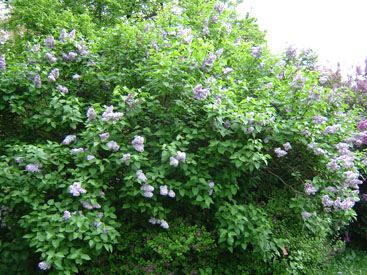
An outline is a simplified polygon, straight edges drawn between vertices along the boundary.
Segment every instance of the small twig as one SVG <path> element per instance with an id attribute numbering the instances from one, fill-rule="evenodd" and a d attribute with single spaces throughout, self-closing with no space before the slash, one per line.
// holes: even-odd
<path id="1" fill-rule="evenodd" d="M 297 194 L 303 195 L 304 197 L 304 193 L 300 192 L 296 190 L 290 185 L 285 182 L 282 178 L 271 171 L 270 170 L 266 170 L 266 171 L 274 176 L 280 180 L 284 185 L 288 187 L 294 192 Z"/>

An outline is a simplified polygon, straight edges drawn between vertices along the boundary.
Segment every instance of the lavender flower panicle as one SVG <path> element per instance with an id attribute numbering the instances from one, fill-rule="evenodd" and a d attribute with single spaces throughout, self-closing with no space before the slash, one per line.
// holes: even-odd
<path id="1" fill-rule="evenodd" d="M 51 265 L 46 263 L 46 261 L 43 261 L 38 264 L 39 269 L 43 270 L 47 270 L 51 268 Z"/>
<path id="2" fill-rule="evenodd" d="M 34 84 L 36 87 L 37 88 L 41 88 L 42 86 L 40 75 L 37 74 L 34 79 Z"/>
<path id="3" fill-rule="evenodd" d="M 59 85 L 55 88 L 60 92 L 66 94 L 68 93 L 68 91 L 67 87 L 64 87 L 60 85 Z"/>
<path id="4" fill-rule="evenodd" d="M 74 182 L 73 184 L 69 186 L 69 193 L 70 193 L 74 196 L 80 196 L 78 195 L 83 194 L 87 192 L 87 190 L 82 188 L 81 186 L 81 182 Z"/>
<path id="5" fill-rule="evenodd" d="M 127 166 L 129 165 L 129 161 L 131 157 L 131 156 L 128 152 L 126 155 L 125 153 L 121 159 L 120 158 L 121 162 L 125 163 L 126 167 Z"/>
<path id="6" fill-rule="evenodd" d="M 92 105 L 87 111 L 86 115 L 87 115 L 88 120 L 87 121 L 95 120 L 97 115 L 95 112 L 94 108 Z"/>
<path id="7" fill-rule="evenodd" d="M 117 152 L 119 150 L 120 146 L 114 141 L 109 141 L 106 145 L 109 149 L 110 150 L 114 152 Z"/>
<path id="8" fill-rule="evenodd" d="M 110 134 L 107 132 L 99 135 L 101 139 L 101 141 L 103 141 L 109 138 Z"/>
<path id="9" fill-rule="evenodd" d="M 147 181 L 147 179 L 145 175 L 142 171 L 143 170 L 138 170 L 136 173 L 137 179 L 142 181 L 145 182 Z"/>
<path id="10" fill-rule="evenodd" d="M 65 137 L 63 141 L 63 144 L 66 145 L 70 145 L 70 143 L 76 140 L 76 136 L 74 135 L 69 135 Z"/>
<path id="11" fill-rule="evenodd" d="M 72 154 L 76 154 L 84 152 L 84 148 L 74 148 L 76 149 L 72 149 L 71 152 Z"/>
<path id="12" fill-rule="evenodd" d="M 5 54 L 1 54 L 3 55 L 0 55 L 0 71 L 6 72 L 4 71 L 6 71 L 6 67 Z"/>
<path id="13" fill-rule="evenodd" d="M 45 46 L 50 49 L 55 47 L 56 43 L 53 36 L 51 35 L 52 36 L 47 36 L 45 42 Z"/>
<path id="14" fill-rule="evenodd" d="M 42 167 L 42 164 L 40 163 L 33 163 L 35 164 L 30 164 L 26 165 L 25 170 L 32 173 L 41 173 L 41 171 L 42 170 L 38 169 Z"/>
<path id="15" fill-rule="evenodd" d="M 140 152 L 144 152 L 144 138 L 140 136 L 138 136 L 136 135 L 131 143 L 136 151 Z"/>

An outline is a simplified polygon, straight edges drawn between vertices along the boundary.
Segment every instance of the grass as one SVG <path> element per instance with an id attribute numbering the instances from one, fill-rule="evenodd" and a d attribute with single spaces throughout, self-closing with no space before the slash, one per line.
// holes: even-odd
<path id="1" fill-rule="evenodd" d="M 327 266 L 327 268 L 323 274 L 326 275 L 363 275 L 367 274 L 367 252 L 356 249 L 347 248 L 342 252 L 335 256 Z"/>

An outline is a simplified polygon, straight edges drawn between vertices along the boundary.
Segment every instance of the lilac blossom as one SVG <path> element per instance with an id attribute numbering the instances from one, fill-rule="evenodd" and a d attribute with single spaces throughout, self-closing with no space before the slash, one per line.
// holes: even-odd
<path id="1" fill-rule="evenodd" d="M 89 210 L 93 209 L 93 207 L 89 202 L 85 201 L 81 201 L 81 205 L 82 204 L 84 208 Z"/>
<path id="2" fill-rule="evenodd" d="M 231 24 L 226 24 L 225 27 L 228 35 L 230 35 L 231 31 L 232 31 L 232 27 Z"/>
<path id="3" fill-rule="evenodd" d="M 254 133 L 255 128 L 252 126 L 250 126 L 250 127 L 246 129 L 245 133 L 248 134 L 252 133 L 253 131 Z"/>
<path id="4" fill-rule="evenodd" d="M 362 181 L 357 178 L 359 178 L 359 174 L 358 172 L 348 171 L 346 172 L 344 172 L 344 174 L 346 177 L 346 179 L 344 183 L 345 184 L 350 187 L 356 189 L 360 188 L 357 186 L 363 183 Z"/>
<path id="5" fill-rule="evenodd" d="M 292 149 L 292 147 L 290 143 L 289 142 L 285 142 L 287 143 L 283 144 L 283 147 L 285 151 L 288 151 Z"/>
<path id="6" fill-rule="evenodd" d="M 170 165 L 176 167 L 179 165 L 179 161 L 174 157 L 171 156 L 170 159 Z"/>
<path id="7" fill-rule="evenodd" d="M 355 203 L 352 199 L 348 197 L 348 198 L 343 201 L 340 205 L 340 208 L 345 211 L 352 209 L 355 204 Z"/>
<path id="8" fill-rule="evenodd" d="M 292 82 L 292 89 L 302 89 L 304 88 L 306 79 L 303 77 L 301 72 L 298 72 L 294 78 Z"/>
<path id="9" fill-rule="evenodd" d="M 255 46 L 251 48 L 251 55 L 256 58 L 260 58 L 262 54 L 264 47 L 264 45 L 259 45 L 261 46 Z"/>
<path id="10" fill-rule="evenodd" d="M 145 175 L 142 171 L 143 170 L 138 170 L 136 173 L 137 179 L 142 181 L 145 182 L 147 181 L 147 179 Z"/>
<path id="11" fill-rule="evenodd" d="M 168 229 L 169 227 L 168 223 L 165 220 L 161 219 L 150 218 L 149 221 L 149 223 L 154 224 L 154 225 L 157 224 L 164 228 L 164 229 Z"/>
<path id="12" fill-rule="evenodd" d="M 301 214 L 304 219 L 307 219 L 311 217 L 312 215 L 312 214 L 306 211 L 302 212 Z"/>
<path id="13" fill-rule="evenodd" d="M 131 156 L 128 152 L 126 155 L 125 153 L 121 159 L 120 159 L 123 164 L 124 162 L 127 167 L 129 165 L 129 161 L 131 157 Z"/>
<path id="14" fill-rule="evenodd" d="M 120 146 L 114 141 L 109 141 L 106 145 L 110 151 L 115 152 L 117 152 L 119 150 Z"/>
<path id="15" fill-rule="evenodd" d="M 317 191 L 318 190 L 314 187 L 313 186 L 311 183 L 305 183 L 304 186 L 304 190 L 307 195 L 315 195 L 315 194 Z"/>
<path id="16" fill-rule="evenodd" d="M 192 94 L 193 92 L 193 98 L 197 100 L 202 100 L 206 99 L 207 95 L 208 96 L 210 88 L 209 90 L 209 88 L 203 89 L 201 84 L 197 85 L 194 89 L 193 87 Z"/>
<path id="17" fill-rule="evenodd" d="M 68 54 L 62 53 L 62 58 L 65 60 L 63 61 L 67 61 L 70 62 L 75 60 L 77 56 L 77 53 L 73 52 L 69 52 Z"/>
<path id="18" fill-rule="evenodd" d="M 275 148 L 274 151 L 277 155 L 277 157 L 282 157 L 288 154 L 287 153 L 287 152 L 283 150 L 279 147 L 277 148 Z"/>
<path id="19" fill-rule="evenodd" d="M 221 56 L 224 50 L 222 47 L 221 49 L 217 50 L 215 54 L 218 58 Z"/>
<path id="20" fill-rule="evenodd" d="M 334 205 L 334 202 L 330 199 L 329 195 L 324 195 L 322 198 L 322 203 L 324 207 L 330 207 Z"/>
<path id="21" fill-rule="evenodd" d="M 84 148 L 74 148 L 76 149 L 72 149 L 71 152 L 72 154 L 76 154 L 84 152 Z"/>
<path id="22" fill-rule="evenodd" d="M 233 69 L 228 67 L 226 69 L 225 67 L 222 71 L 223 75 L 227 75 L 232 72 L 233 72 Z"/>
<path id="23" fill-rule="evenodd" d="M 367 120 L 363 120 L 359 122 L 358 128 L 361 132 L 362 131 L 367 129 Z"/>
<path id="24" fill-rule="evenodd" d="M 17 164 L 20 164 L 18 163 L 24 162 L 24 158 L 22 157 L 17 157 L 14 159 Z"/>
<path id="25" fill-rule="evenodd" d="M 88 161 L 93 160 L 91 159 L 95 159 L 95 156 L 93 155 L 87 155 L 87 157 L 86 157 Z"/>
<path id="26" fill-rule="evenodd" d="M 203 35 L 205 36 L 210 34 L 210 30 L 209 30 L 208 26 L 205 25 L 202 30 Z"/>
<path id="27" fill-rule="evenodd" d="M 336 145 L 335 146 L 337 149 L 339 154 L 342 155 L 346 155 L 350 153 L 349 146 L 347 143 L 339 143 Z"/>
<path id="28" fill-rule="evenodd" d="M 336 133 L 339 129 L 341 125 L 339 124 L 335 124 L 337 125 L 328 126 L 324 129 L 323 134 L 326 135 L 330 133 Z"/>
<path id="29" fill-rule="evenodd" d="M 40 163 L 33 163 L 35 164 L 30 164 L 26 165 L 25 170 L 32 173 L 38 172 L 36 173 L 41 173 L 41 171 L 42 170 L 38 169 L 42 167 L 42 164 Z"/>
<path id="30" fill-rule="evenodd" d="M 68 135 L 64 138 L 63 143 L 65 145 L 71 145 L 69 144 L 76 140 L 76 136 L 74 135 Z"/>
<path id="31" fill-rule="evenodd" d="M 57 62 L 57 58 L 50 53 L 46 53 L 45 56 L 45 58 L 47 58 L 51 64 Z"/>
<path id="32" fill-rule="evenodd" d="M 63 216 L 64 220 L 66 220 L 70 219 L 71 215 L 69 211 L 65 210 L 67 211 L 64 211 Z"/>
<path id="33" fill-rule="evenodd" d="M 214 76 L 212 75 L 204 82 L 209 83 L 213 83 L 215 80 Z"/>
<path id="34" fill-rule="evenodd" d="M 329 162 L 326 166 L 330 171 L 334 172 L 339 170 L 340 168 L 341 167 L 337 164 L 336 160 L 333 160 Z"/>
<path id="35" fill-rule="evenodd" d="M 288 60 L 292 60 L 295 59 L 295 58 L 297 54 L 297 49 L 292 45 L 291 45 L 287 48 L 286 53 L 286 57 Z"/>
<path id="36" fill-rule="evenodd" d="M 214 15 L 211 19 L 211 21 L 210 19 L 211 23 L 215 24 L 219 22 L 219 16 L 218 15 Z"/>
<path id="37" fill-rule="evenodd" d="M 69 193 L 70 193 L 74 196 L 79 196 L 80 194 L 84 194 L 88 191 L 87 190 L 82 188 L 80 182 L 73 182 L 73 184 L 69 186 Z"/>
<path id="38" fill-rule="evenodd" d="M 316 115 L 312 117 L 312 122 L 315 124 L 322 124 L 326 122 L 327 120 L 327 118 L 320 115 Z"/>
<path id="39" fill-rule="evenodd" d="M 312 142 L 307 145 L 307 150 L 312 150 L 316 148 L 317 144 L 318 143 Z"/>
<path id="40" fill-rule="evenodd" d="M 168 193 L 168 196 L 172 198 L 176 197 L 175 196 L 175 192 L 172 190 L 171 189 Z"/>
<path id="41" fill-rule="evenodd" d="M 218 56 L 212 53 L 209 53 L 207 58 L 204 59 L 202 65 L 203 66 L 207 66 L 212 67 L 217 57 Z"/>
<path id="42" fill-rule="evenodd" d="M 75 74 L 71 77 L 75 80 L 80 80 L 81 76 L 82 75 L 76 74 Z"/>
<path id="43" fill-rule="evenodd" d="M 52 70 L 48 76 L 48 80 L 51 82 L 55 82 L 56 80 L 59 76 L 59 70 L 60 69 L 56 68 Z"/>
<path id="44" fill-rule="evenodd" d="M 194 35 L 191 34 L 187 36 L 188 37 L 183 38 L 183 42 L 189 44 L 191 44 L 193 40 L 194 36 Z"/>
<path id="45" fill-rule="evenodd" d="M 221 2 L 217 2 L 214 6 L 213 8 L 219 15 L 222 14 L 223 11 L 225 7 L 223 3 Z"/>
<path id="46" fill-rule="evenodd" d="M 45 46 L 50 49 L 55 47 L 56 43 L 53 36 L 51 35 L 52 36 L 47 36 L 45 42 Z"/>
<path id="47" fill-rule="evenodd" d="M 338 193 L 339 192 L 338 189 L 333 186 L 329 186 L 326 188 L 324 189 L 333 193 Z"/>
<path id="48" fill-rule="evenodd" d="M 99 212 L 97 216 L 99 216 L 97 217 L 101 219 L 103 217 L 104 213 L 103 212 Z"/>
<path id="49" fill-rule="evenodd" d="M 322 84 L 325 84 L 328 80 L 328 76 L 322 76 L 319 78 L 319 82 Z"/>
<path id="50" fill-rule="evenodd" d="M 4 71 L 6 71 L 6 67 L 5 54 L 1 54 L 3 55 L 0 55 L 0 71 L 6 72 Z"/>
<path id="51" fill-rule="evenodd" d="M 241 45 L 241 40 L 239 37 L 233 45 L 235 47 L 237 47 Z"/>
<path id="52" fill-rule="evenodd" d="M 185 152 L 177 151 L 177 154 L 176 159 L 181 162 L 185 162 L 186 158 L 186 154 Z"/>
<path id="53" fill-rule="evenodd" d="M 68 91 L 67 87 L 64 87 L 60 85 L 59 84 L 56 88 L 58 91 L 65 94 L 69 92 Z"/>
<path id="54" fill-rule="evenodd" d="M 109 132 L 107 132 L 99 135 L 101 139 L 101 141 L 103 141 L 109 138 L 110 135 Z"/>
<path id="55" fill-rule="evenodd" d="M 144 152 L 144 137 L 139 136 L 135 135 L 133 141 L 131 143 L 136 151 L 140 152 Z"/>
<path id="56" fill-rule="evenodd" d="M 145 191 L 143 195 L 144 197 L 148 198 L 152 198 L 154 194 L 152 192 L 146 191 Z"/>
<path id="57" fill-rule="evenodd" d="M 159 187 L 160 189 L 160 194 L 164 196 L 167 196 L 168 194 L 168 190 L 167 185 L 163 185 Z"/>
<path id="58" fill-rule="evenodd" d="M 302 130 L 302 132 L 301 132 L 304 136 L 308 137 L 312 135 L 311 134 L 308 130 Z"/>
<path id="59" fill-rule="evenodd" d="M 315 155 L 320 155 L 325 154 L 325 151 L 323 149 L 319 148 L 315 148 L 313 151 Z"/>
<path id="60" fill-rule="evenodd" d="M 46 261 L 42 261 L 41 263 L 40 261 L 38 265 L 39 269 L 44 270 L 49 270 L 51 267 L 51 265 L 46 263 Z"/>
<path id="61" fill-rule="evenodd" d="M 160 223 L 161 227 L 165 229 L 168 229 L 169 227 L 168 223 L 164 220 L 161 220 Z"/>
<path id="62" fill-rule="evenodd" d="M 42 85 L 40 75 L 37 74 L 34 79 L 34 84 L 36 87 L 37 88 L 41 88 Z"/>
<path id="63" fill-rule="evenodd" d="M 102 121 L 106 121 L 111 120 L 115 121 L 119 119 L 123 116 L 123 113 L 117 112 L 114 113 L 113 110 L 113 105 L 112 105 L 108 107 L 107 107 L 105 111 L 102 115 Z"/>
<path id="64" fill-rule="evenodd" d="M 150 185 L 146 184 L 145 184 L 141 186 L 140 190 L 147 192 L 152 192 L 154 191 L 154 187 Z"/>
<path id="65" fill-rule="evenodd" d="M 97 115 L 95 112 L 94 108 L 92 105 L 87 111 L 86 115 L 87 115 L 88 120 L 87 121 L 95 120 Z"/>
<path id="66" fill-rule="evenodd" d="M 354 160 L 355 158 L 351 156 L 347 155 L 343 155 L 339 157 L 338 156 L 337 160 L 343 161 L 343 167 L 346 169 L 352 168 L 354 165 Z"/>

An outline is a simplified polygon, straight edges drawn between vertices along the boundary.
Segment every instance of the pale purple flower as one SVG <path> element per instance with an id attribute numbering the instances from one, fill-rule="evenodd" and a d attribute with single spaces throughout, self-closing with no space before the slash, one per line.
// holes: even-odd
<path id="1" fill-rule="evenodd" d="M 93 60 L 89 60 L 87 64 L 88 65 L 93 67 L 97 65 L 96 64 Z"/>
<path id="2" fill-rule="evenodd" d="M 65 145 L 71 145 L 69 144 L 76 140 L 76 136 L 74 135 L 68 135 L 64 138 L 63 143 Z"/>
<path id="3" fill-rule="evenodd" d="M 231 124 L 229 120 L 226 120 L 224 124 L 224 128 L 227 129 L 229 129 Z"/>
<path id="4" fill-rule="evenodd" d="M 304 88 L 306 79 L 303 77 L 301 72 L 298 72 L 294 78 L 292 82 L 292 89 L 302 89 Z"/>
<path id="5" fill-rule="evenodd" d="M 312 150 L 316 148 L 317 143 L 313 142 L 309 143 L 307 146 L 307 150 Z"/>
<path id="6" fill-rule="evenodd" d="M 126 167 L 127 166 L 129 165 L 129 161 L 131 157 L 131 156 L 128 152 L 126 155 L 125 153 L 121 159 L 120 158 L 121 162 L 125 163 Z"/>
<path id="7" fill-rule="evenodd" d="M 73 184 L 69 186 L 69 193 L 70 193 L 74 196 L 79 196 L 80 194 L 84 194 L 88 191 L 87 190 L 82 188 L 80 182 L 74 182 Z"/>
<path id="8" fill-rule="evenodd" d="M 181 162 L 185 162 L 186 157 L 186 153 L 185 152 L 177 151 L 177 154 L 176 159 Z"/>
<path id="9" fill-rule="evenodd" d="M 111 120 L 115 121 L 119 119 L 123 116 L 123 113 L 117 112 L 114 113 L 113 110 L 113 105 L 112 105 L 108 107 L 107 107 L 105 111 L 102 115 L 102 121 L 106 121 Z"/>
<path id="10" fill-rule="evenodd" d="M 310 194 L 314 195 L 317 191 L 318 190 L 314 187 L 313 186 L 313 185 L 309 183 L 305 183 L 304 186 L 305 193 L 308 195 L 312 195 Z"/>
<path id="11" fill-rule="evenodd" d="M 76 74 L 75 74 L 71 77 L 75 80 L 80 80 L 81 76 L 82 75 Z"/>
<path id="12" fill-rule="evenodd" d="M 68 94 L 68 90 L 67 87 L 64 87 L 60 85 L 59 85 L 55 88 L 62 93 L 66 94 L 67 92 Z"/>
<path id="13" fill-rule="evenodd" d="M 210 189 L 208 192 L 210 197 L 211 195 L 212 197 L 213 191 L 213 189 Z"/>
<path id="14" fill-rule="evenodd" d="M 215 54 L 218 58 L 221 56 L 224 50 L 222 47 L 221 49 L 217 50 Z"/>
<path id="15" fill-rule="evenodd" d="M 56 68 L 52 70 L 48 76 L 48 80 L 51 82 L 55 82 L 56 80 L 59 76 L 59 70 L 60 69 Z"/>
<path id="16" fill-rule="evenodd" d="M 207 58 L 204 59 L 202 65 L 203 66 L 207 66 L 211 67 L 213 66 L 215 61 L 217 57 L 215 54 L 211 53 L 209 53 Z"/>
<path id="17" fill-rule="evenodd" d="M 324 150 L 320 148 L 317 148 L 313 150 L 314 154 L 316 155 L 320 155 L 325 154 L 325 151 Z"/>
<path id="18" fill-rule="evenodd" d="M 164 220 L 160 220 L 160 224 L 162 228 L 166 229 L 170 228 L 169 227 L 168 223 Z"/>
<path id="19" fill-rule="evenodd" d="M 37 88 L 41 88 L 42 84 L 41 85 L 41 80 L 40 75 L 36 75 L 34 79 L 34 84 L 36 87 Z"/>
<path id="20" fill-rule="evenodd" d="M 74 148 L 76 149 L 72 149 L 71 152 L 72 154 L 76 154 L 84 152 L 84 149 L 82 148 Z"/>
<path id="21" fill-rule="evenodd" d="M 321 76 L 319 79 L 319 81 L 321 84 L 325 84 L 328 80 L 329 77 L 324 75 L 325 76 Z"/>
<path id="22" fill-rule="evenodd" d="M 87 121 L 95 120 L 97 115 L 95 112 L 94 108 L 92 105 L 87 111 L 86 116 L 87 114 L 88 119 Z"/>
<path id="23" fill-rule="evenodd" d="M 5 54 L 1 54 L 3 55 L 0 55 L 0 71 L 6 72 L 4 71 L 6 71 L 6 67 Z"/>
<path id="24" fill-rule="evenodd" d="M 232 31 L 232 27 L 231 24 L 226 24 L 225 27 L 228 35 L 230 35 L 231 31 Z"/>
<path id="25" fill-rule="evenodd" d="M 194 37 L 194 35 L 192 34 L 188 35 L 187 37 L 183 38 L 183 42 L 189 44 L 191 44 Z"/>
<path id="26" fill-rule="evenodd" d="M 62 43 L 66 42 L 66 37 L 67 39 L 68 35 L 65 29 L 62 29 L 61 32 L 59 39 L 61 43 L 62 41 Z"/>
<path id="27" fill-rule="evenodd" d="M 51 35 L 52 36 L 47 36 L 45 42 L 45 46 L 50 49 L 55 47 L 56 43 L 53 36 Z"/>
<path id="28" fill-rule="evenodd" d="M 352 199 L 348 197 L 348 198 L 343 201 L 340 205 L 340 208 L 345 211 L 352 209 L 355 204 L 355 203 Z"/>
<path id="29" fill-rule="evenodd" d="M 88 162 L 89 161 L 96 158 L 95 157 L 94 155 L 88 155 L 87 158 Z"/>
<path id="30" fill-rule="evenodd" d="M 157 224 L 158 222 L 158 220 L 154 218 L 150 218 L 149 221 L 149 223 L 153 224 Z"/>
<path id="31" fill-rule="evenodd" d="M 233 72 L 233 69 L 228 67 L 226 69 L 225 67 L 222 71 L 223 75 L 227 75 L 232 72 Z"/>
<path id="32" fill-rule="evenodd" d="M 215 184 L 213 183 L 215 182 L 209 181 L 208 182 L 208 186 L 213 189 Z"/>
<path id="33" fill-rule="evenodd" d="M 171 156 L 170 159 L 170 165 L 176 167 L 179 165 L 179 161 L 174 157 Z"/>
<path id="34" fill-rule="evenodd" d="M 85 201 L 81 201 L 81 205 L 82 204 L 84 208 L 89 210 L 93 209 L 93 207 L 89 202 Z"/>
<path id="35" fill-rule="evenodd" d="M 101 219 L 103 217 L 104 213 L 103 212 L 99 212 L 97 216 L 99 216 L 97 217 Z"/>
<path id="36" fill-rule="evenodd" d="M 339 129 L 341 125 L 339 124 L 335 124 L 337 125 L 328 126 L 324 129 L 323 134 L 326 135 L 330 133 L 336 133 Z"/>
<path id="37" fill-rule="evenodd" d="M 350 153 L 349 146 L 349 144 L 345 143 L 339 143 L 336 145 L 335 146 L 337 149 L 339 154 L 342 155 L 346 155 Z"/>
<path id="38" fill-rule="evenodd" d="M 193 88 L 192 92 L 193 94 L 193 98 L 197 100 L 202 100 L 206 99 L 207 95 L 208 96 L 210 88 L 209 90 L 209 88 L 203 89 L 201 84 L 197 85 L 197 86 Z"/>
<path id="39" fill-rule="evenodd" d="M 333 186 L 329 186 L 326 188 L 324 189 L 333 193 L 338 193 L 339 192 L 338 189 Z"/>
<path id="40" fill-rule="evenodd" d="M 215 80 L 214 76 L 212 75 L 204 82 L 209 83 L 213 83 Z"/>
<path id="41" fill-rule="evenodd" d="M 71 215 L 69 211 L 65 210 L 67 211 L 64 211 L 63 217 L 65 221 L 66 220 L 70 219 Z"/>
<path id="42" fill-rule="evenodd" d="M 304 219 L 307 219 L 311 217 L 312 215 L 312 214 L 306 211 L 302 212 L 301 214 Z"/>
<path id="43" fill-rule="evenodd" d="M 210 30 L 209 30 L 208 26 L 204 26 L 202 32 L 204 36 L 205 34 L 205 36 L 210 34 Z"/>
<path id="44" fill-rule="evenodd" d="M 143 196 L 147 198 L 152 198 L 153 197 L 153 193 L 148 191 L 144 192 Z"/>
<path id="45" fill-rule="evenodd" d="M 33 163 L 35 164 L 30 164 L 26 165 L 25 170 L 32 173 L 38 172 L 36 173 L 41 173 L 41 171 L 42 170 L 38 169 L 42 167 L 42 164 L 40 163 Z"/>
<path id="46" fill-rule="evenodd" d="M 154 187 L 150 185 L 146 184 L 145 184 L 141 186 L 140 190 L 147 192 L 152 192 L 154 191 Z"/>
<path id="47" fill-rule="evenodd" d="M 103 141 L 109 138 L 110 135 L 109 132 L 107 132 L 99 135 L 101 139 L 101 141 Z"/>
<path id="48" fill-rule="evenodd" d="M 331 161 L 326 165 L 329 170 L 333 172 L 337 171 L 341 168 L 340 167 L 337 163 L 336 160 L 333 160 Z"/>
<path id="49" fill-rule="evenodd" d="M 96 228 L 96 229 L 100 228 L 98 227 L 102 225 L 102 222 L 97 222 L 96 220 L 93 224 Z"/>
<path id="50" fill-rule="evenodd" d="M 159 187 L 160 189 L 160 194 L 164 196 L 167 196 L 168 194 L 168 190 L 167 185 L 163 185 Z"/>
<path id="51" fill-rule="evenodd" d="M 49 61 L 51 64 L 57 62 L 57 58 L 55 57 L 50 53 L 46 53 L 45 56 Z"/>
<path id="52" fill-rule="evenodd" d="M 295 59 L 295 58 L 297 54 L 297 50 L 298 49 L 294 48 L 295 47 L 291 45 L 287 48 L 286 53 L 286 57 L 288 60 L 292 60 Z"/>
<path id="53" fill-rule="evenodd" d="M 308 130 L 302 130 L 302 132 L 301 132 L 304 136 L 308 137 L 312 135 L 311 134 Z"/>
<path id="54" fill-rule="evenodd" d="M 330 207 L 334 205 L 334 202 L 330 199 L 329 195 L 324 195 L 322 198 L 322 203 L 324 207 Z"/>
<path id="55" fill-rule="evenodd" d="M 39 269 L 44 270 L 49 270 L 51 267 L 51 265 L 46 263 L 47 262 L 43 261 L 38 264 Z"/>
<path id="56" fill-rule="evenodd" d="M 312 122 L 316 124 L 322 124 L 326 122 L 327 120 L 327 118 L 320 115 L 316 115 L 312 118 Z"/>
<path id="57" fill-rule="evenodd" d="M 277 155 L 277 157 L 282 157 L 288 154 L 287 153 L 287 152 L 278 147 L 279 148 L 275 148 L 274 151 Z"/>
<path id="58" fill-rule="evenodd" d="M 168 196 L 172 198 L 176 197 L 175 196 L 175 192 L 172 190 L 171 189 L 168 193 Z"/>
<path id="59" fill-rule="evenodd" d="M 145 175 L 142 171 L 143 170 L 138 170 L 136 173 L 137 179 L 142 181 L 145 182 L 147 181 L 147 179 Z"/>
<path id="60" fill-rule="evenodd" d="M 24 158 L 22 157 L 17 157 L 14 159 L 17 164 L 20 164 L 18 163 L 24 162 Z"/>
<path id="61" fill-rule="evenodd" d="M 239 47 L 237 46 L 241 45 L 241 40 L 239 37 L 233 45 L 235 47 Z"/>
<path id="62" fill-rule="evenodd" d="M 287 143 L 283 144 L 283 147 L 285 151 L 291 150 L 292 148 L 291 144 L 289 142 L 285 142 Z"/>
<path id="63" fill-rule="evenodd" d="M 120 146 L 114 141 L 109 141 L 106 145 L 109 149 L 110 150 L 114 152 L 117 152 L 119 150 Z"/>
<path id="64" fill-rule="evenodd" d="M 362 131 L 367 129 L 367 120 L 363 120 L 359 122 L 358 128 L 361 132 Z"/>
<path id="65" fill-rule="evenodd" d="M 219 15 L 222 14 L 223 11 L 225 7 L 223 3 L 221 2 L 217 2 L 214 6 L 213 8 Z"/>
<path id="66" fill-rule="evenodd" d="M 62 58 L 65 60 L 63 61 L 67 61 L 70 62 L 75 60 L 78 54 L 74 52 L 69 52 L 68 54 L 62 53 Z"/>
<path id="67" fill-rule="evenodd" d="M 264 46 L 265 45 L 261 45 L 259 46 L 255 46 L 251 48 L 251 55 L 256 58 L 260 58 L 262 54 Z"/>
<path id="68" fill-rule="evenodd" d="M 131 143 L 136 151 L 140 152 L 144 152 L 144 137 L 143 137 L 136 135 L 135 134 L 133 141 Z"/>

